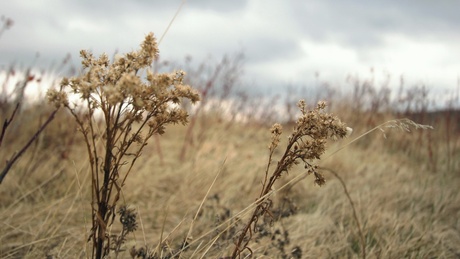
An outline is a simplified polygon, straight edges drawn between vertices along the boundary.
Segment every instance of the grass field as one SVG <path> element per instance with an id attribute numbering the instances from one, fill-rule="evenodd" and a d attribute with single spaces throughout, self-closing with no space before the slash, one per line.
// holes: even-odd
<path id="1" fill-rule="evenodd" d="M 246 249 L 240 253 L 242 259 L 251 252 L 255 258 L 460 258 L 460 173 L 459 114 L 454 110 L 434 114 L 427 111 L 398 113 L 381 105 L 372 110 L 356 107 L 362 96 L 348 98 L 334 98 L 330 111 L 354 130 L 353 135 L 341 140 L 328 140 L 326 154 L 314 162 L 327 181 L 324 186 L 316 186 L 313 174 L 308 175 L 303 165 L 294 166 L 277 180 L 270 197 L 271 207 L 258 218 Z M 117 214 L 113 224 L 107 226 L 107 238 L 114 245 L 109 258 L 230 258 L 243 228 L 255 208 L 255 201 L 259 198 L 269 157 L 270 127 L 275 122 L 268 117 L 243 121 L 221 116 L 218 110 L 194 109 L 187 125 L 169 125 L 164 135 L 153 137 L 140 156 L 122 190 L 118 206 L 126 205 L 135 211 L 136 230 L 119 239 L 124 227 Z M 84 141 L 72 116 L 64 110 L 60 110 L 54 119 L 11 169 L 0 186 L 0 216 L 2 220 L 0 231 L 0 258 L 90 258 L 93 252 L 91 237 L 92 211 L 91 166 Z M 21 148 L 48 117 L 52 110 L 45 102 L 22 108 L 9 126 L 1 145 L 0 156 L 6 161 Z M 421 124 L 431 124 L 435 129 L 413 129 L 409 132 L 382 123 L 407 116 Z M 272 166 L 276 165 L 294 125 L 293 121 L 284 121 L 279 149 L 274 151 Z M 8 100 L 2 100 L 1 121 L 9 119 L 15 105 Z"/>
<path id="2" fill-rule="evenodd" d="M 152 249 L 159 245 L 160 238 L 164 240 L 161 245 L 164 258 L 178 251 L 193 222 L 191 247 L 181 254 L 183 258 L 195 257 L 216 258 L 228 256 L 233 248 L 233 239 L 241 224 L 231 228 L 218 239 L 209 251 L 205 251 L 213 237 L 225 229 L 226 224 L 219 226 L 257 199 L 268 157 L 269 127 L 225 121 L 211 115 L 202 115 L 198 120 L 186 159 L 180 162 L 179 158 L 187 126 L 169 126 L 167 133 L 146 148 L 123 192 L 123 201 L 138 212 L 140 227 L 128 238 L 125 248 L 146 246 Z M 406 133 L 392 130 L 385 140 L 380 132 L 374 132 L 330 157 L 327 152 L 319 165 L 332 169 L 343 179 L 354 204 L 366 240 L 366 253 L 369 258 L 456 258 L 460 257 L 459 193 L 458 156 L 450 158 L 455 161 L 450 170 L 445 166 L 443 134 L 436 134 L 436 127 L 430 134 L 436 144 L 436 171 L 430 170 L 431 166 L 420 142 L 426 139 L 427 132 Z M 90 194 L 88 166 L 84 148 L 69 118 L 60 115 L 40 138 L 31 151 L 24 155 L 5 180 L 0 189 L 2 226 L 1 231 L 1 258 L 32 258 L 48 256 L 52 258 L 87 257 L 91 250 L 87 241 L 90 225 Z M 361 254 L 359 234 L 351 206 L 338 179 L 326 171 L 327 184 L 322 187 L 315 186 L 311 175 L 293 185 L 278 192 L 273 196 L 275 221 L 261 229 L 250 246 L 257 258 L 359 258 Z M 358 120 L 353 126 L 355 133 L 347 139 L 328 144 L 331 152 L 367 129 L 365 123 Z M 7 157 L 22 139 L 5 143 L 2 149 L 2 157 Z M 291 171 L 278 185 L 284 184 L 302 172 L 302 166 Z M 118 233 L 121 225 L 115 222 L 110 232 Z M 204 198 L 204 203 L 197 218 L 193 220 L 199 206 Z M 205 198 L 214 178 L 219 173 L 217 180 Z M 130 257 L 127 250 L 120 258 Z M 157 147 L 161 147 L 162 160 Z M 23 125 L 28 122 L 16 121 Z"/>

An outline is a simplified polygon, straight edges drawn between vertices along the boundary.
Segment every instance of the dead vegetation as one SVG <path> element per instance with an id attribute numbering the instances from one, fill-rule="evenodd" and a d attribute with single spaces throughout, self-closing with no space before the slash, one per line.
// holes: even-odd
<path id="1" fill-rule="evenodd" d="M 15 110 L 16 102 L 2 95 L 1 118 L 8 125 L 2 136 L 0 155 L 6 161 L 36 133 L 36 138 L 11 168 L 0 186 L 0 215 L 2 222 L 0 233 L 0 258 L 91 258 L 248 258 L 445 258 L 460 257 L 460 196 L 457 189 L 460 182 L 458 112 L 454 109 L 433 115 L 424 105 L 429 97 L 422 88 L 411 88 L 410 93 L 420 99 L 404 99 L 404 90 L 395 104 L 386 92 L 371 84 L 354 81 L 354 93 L 350 96 L 330 95 L 331 108 L 327 109 L 324 103 L 300 103 L 300 114 L 292 109 L 285 109 L 293 114 L 280 113 L 287 118 L 299 118 L 296 123 L 287 120 L 270 128 L 273 117 L 266 115 L 277 111 L 273 102 L 256 118 L 256 111 L 247 114 L 247 107 L 256 107 L 248 96 L 240 95 L 229 114 L 223 104 L 234 96 L 229 94 L 205 96 L 213 109 L 192 108 L 186 103 L 171 110 L 165 103 L 182 98 L 197 100 L 191 89 L 182 87 L 183 74 L 149 74 L 146 79 L 153 85 L 163 85 L 164 92 L 146 93 L 150 88 L 128 71 L 112 78 L 111 70 L 130 62 L 151 63 L 154 43 L 150 42 L 139 52 L 111 64 L 102 55 L 98 60 L 83 52 L 88 73 L 79 78 L 65 81 L 63 86 L 69 85 L 88 102 L 87 110 L 76 110 L 70 106 L 63 92 L 49 92 L 57 107 L 64 106 L 45 130 L 35 133 L 54 110 L 42 102 L 21 110 Z M 226 78 L 221 65 L 197 89 L 210 92 L 219 88 L 218 75 Z M 119 119 L 118 123 L 102 125 L 99 120 L 88 121 L 99 106 L 106 112 L 105 117 Z M 141 127 L 145 118 L 151 130 L 141 138 L 131 134 Z M 175 122 L 186 122 L 186 112 L 190 113 L 193 124 L 186 127 L 179 125 L 161 126 Z M 343 140 L 338 140 L 347 134 L 347 127 L 330 113 L 337 115 L 353 129 L 353 135 Z M 101 84 L 101 72 L 110 86 L 119 86 L 119 92 L 109 91 Z M 223 90 L 231 91 L 235 78 L 230 76 L 229 82 L 220 85 Z M 117 158 L 118 163 L 98 163 L 96 158 Z M 133 153 L 129 146 L 137 143 L 142 147 Z M 281 134 L 281 127 L 292 134 L 290 138 Z M 94 104 L 93 94 L 99 95 L 101 102 Z M 124 142 L 106 142 L 111 136 Z M 125 93 L 121 90 L 135 86 L 140 86 Z M 32 79 L 27 75 L 24 79 L 25 86 Z M 406 120 L 402 116 L 412 118 L 421 124 Z M 160 138 L 156 137 L 160 129 L 163 134 Z M 433 124 L 433 130 L 423 124 Z M 127 105 L 116 106 L 127 101 Z"/>

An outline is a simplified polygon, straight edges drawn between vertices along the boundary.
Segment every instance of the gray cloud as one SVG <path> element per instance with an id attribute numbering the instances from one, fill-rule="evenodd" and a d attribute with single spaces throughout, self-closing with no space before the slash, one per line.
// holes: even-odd
<path id="1" fill-rule="evenodd" d="M 272 37 L 265 35 L 261 35 L 248 38 L 244 42 L 245 47 L 243 52 L 250 53 L 251 61 L 256 63 L 267 62 L 274 62 L 285 59 L 294 59 L 305 54 L 297 42 L 289 39 Z"/>
<path id="2" fill-rule="evenodd" d="M 210 0 L 197 0 L 195 1 L 189 1 L 188 0 L 187 5 L 191 7 L 191 8 L 205 10 L 210 10 L 223 13 L 242 11 L 245 8 L 249 1 L 245 0 L 220 1 Z"/>
<path id="3" fill-rule="evenodd" d="M 460 67 L 456 53 L 460 53 L 460 47 L 456 44 L 460 39 L 460 20 L 457 13 L 460 8 L 460 2 L 445 0 L 437 1 L 421 0 L 416 2 L 391 0 L 363 1 L 346 0 L 342 1 L 323 0 L 307 1 L 290 0 L 286 1 L 257 0 L 249 1 L 240 0 L 234 1 L 190 0 L 186 2 L 160 46 L 161 56 L 165 59 L 181 60 L 185 55 L 192 55 L 196 61 L 212 55 L 218 59 L 226 54 L 244 51 L 248 75 L 254 74 L 260 84 L 264 84 L 263 77 L 272 84 L 284 84 L 288 79 L 294 82 L 305 80 L 305 74 L 313 75 L 314 71 L 319 70 L 324 74 L 336 74 L 340 78 L 347 72 L 359 71 L 358 67 L 381 66 L 386 69 L 388 64 L 399 72 L 404 66 L 409 72 L 426 73 L 432 65 L 431 71 L 449 71 L 433 75 L 433 78 L 446 78 L 450 80 L 460 73 Z M 42 1 L 20 0 L 0 2 L 0 14 L 12 18 L 16 24 L 0 38 L 0 65 L 4 66 L 16 61 L 26 66 L 34 61 L 36 53 L 40 53 L 38 63 L 47 64 L 59 61 L 70 53 L 77 63 L 79 49 L 90 49 L 97 53 L 106 52 L 110 54 L 117 50 L 123 52 L 136 49 L 145 34 L 152 31 L 160 38 L 183 1 L 149 1 L 145 0 L 123 1 L 119 0 L 109 1 Z"/>
<path id="4" fill-rule="evenodd" d="M 323 1 L 305 1 L 301 3 L 291 5 L 291 11 L 296 18 L 298 30 L 309 36 L 311 40 L 320 41 L 332 41 L 354 47 L 370 47 L 384 44 L 383 37 L 387 33 L 401 33 L 409 36 L 422 38 L 448 34 L 459 29 L 460 23 L 455 10 L 460 10 L 460 2 L 448 1 L 419 1 L 415 2 L 401 1 L 336 1 L 327 0 Z"/>

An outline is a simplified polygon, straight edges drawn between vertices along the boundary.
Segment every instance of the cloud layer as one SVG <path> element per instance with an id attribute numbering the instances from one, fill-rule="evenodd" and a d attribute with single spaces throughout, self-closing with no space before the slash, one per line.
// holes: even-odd
<path id="1" fill-rule="evenodd" d="M 460 1 L 433 1 L 423 0 L 415 2 L 390 0 L 370 1 L 334 1 L 330 0 L 300 1 L 293 0 L 283 1 L 267 0 L 235 1 L 189 0 L 183 7 L 160 44 L 162 59 L 181 60 L 189 54 L 197 61 L 211 56 L 217 59 L 226 54 L 245 52 L 245 79 L 258 85 L 274 88 L 283 87 L 287 84 L 309 84 L 318 71 L 322 79 L 343 84 L 348 73 L 367 76 L 371 67 L 376 71 L 391 73 L 396 79 L 402 74 L 411 82 L 422 81 L 434 88 L 455 88 L 460 72 L 460 33 L 460 20 L 458 16 Z M 110 54 L 116 51 L 128 51 L 136 49 L 145 34 L 152 30 L 160 39 L 181 5 L 181 1 L 103 1 L 18 0 L 14 1 L 1 1 L 0 14 L 13 19 L 16 24 L 0 37 L 0 66 L 4 68 L 13 62 L 26 66 L 33 63 L 38 52 L 40 56 L 35 62 L 42 65 L 58 62 L 70 53 L 75 63 L 79 60 L 78 55 L 79 49 L 89 49 L 97 53 L 106 52 Z"/>

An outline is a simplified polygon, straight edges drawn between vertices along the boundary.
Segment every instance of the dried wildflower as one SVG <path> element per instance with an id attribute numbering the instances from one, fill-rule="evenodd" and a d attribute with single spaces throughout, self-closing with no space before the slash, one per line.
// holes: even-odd
<path id="1" fill-rule="evenodd" d="M 58 108 L 64 106 L 68 106 L 68 98 L 67 93 L 60 91 L 58 91 L 54 89 L 50 89 L 47 93 L 47 98 L 50 103 L 54 104 L 56 108 Z"/>
<path id="2" fill-rule="evenodd" d="M 336 117 L 330 114 L 324 113 L 323 111 L 326 107 L 325 102 L 319 102 L 314 110 L 307 110 L 305 102 L 302 99 L 298 104 L 302 114 L 297 120 L 297 124 L 294 131 L 289 138 L 291 143 L 295 143 L 298 149 L 293 152 L 287 152 L 287 156 L 294 156 L 294 160 L 301 159 L 306 165 L 310 166 L 309 161 L 315 159 L 320 159 L 320 157 L 325 151 L 326 140 L 331 139 L 342 138 L 346 136 L 350 130 Z"/>
<path id="3" fill-rule="evenodd" d="M 145 38 L 144 42 L 141 44 L 141 48 L 140 55 L 143 59 L 140 64 L 150 65 L 153 61 L 153 60 L 158 58 L 159 54 L 158 47 L 156 40 L 153 34 L 154 33 L 149 33 Z"/>
<path id="4" fill-rule="evenodd" d="M 318 102 L 316 108 L 308 111 L 305 101 L 301 100 L 298 105 L 302 115 L 297 119 L 293 133 L 289 136 L 287 145 L 283 155 L 276 165 L 277 165 L 270 177 L 268 176 L 275 148 L 277 148 L 282 130 L 279 124 L 273 125 L 271 129 L 272 137 L 270 145 L 269 161 L 266 168 L 265 177 L 257 205 L 252 216 L 237 238 L 232 256 L 232 258 L 236 258 L 243 250 L 253 251 L 248 246 L 249 241 L 256 230 L 256 224 L 261 216 L 273 214 L 268 210 L 270 210 L 272 202 L 269 197 L 270 192 L 272 192 L 275 182 L 281 177 L 283 173 L 287 173 L 293 166 L 302 162 L 308 174 L 313 174 L 315 178 L 314 183 L 320 186 L 324 185 L 326 181 L 322 174 L 318 170 L 317 166 L 313 164 L 313 160 L 318 160 L 325 151 L 327 140 L 345 137 L 351 131 L 339 119 L 331 114 L 325 113 L 326 103 L 322 101 Z"/>
<path id="5" fill-rule="evenodd" d="M 270 130 L 271 132 L 271 141 L 269 147 L 270 150 L 275 150 L 278 145 L 280 141 L 280 137 L 282 133 L 282 127 L 280 124 L 276 123 L 275 123 Z"/>
<path id="6" fill-rule="evenodd" d="M 111 63 L 107 55 L 103 54 L 97 58 L 90 52 L 83 49 L 80 53 L 82 60 L 83 72 L 80 76 L 68 79 L 64 78 L 61 82 L 62 91 L 50 90 L 47 95 L 50 102 L 54 103 L 57 107 L 65 106 L 75 118 L 87 145 L 87 151 L 91 165 L 93 201 L 97 206 L 92 206 L 93 225 L 91 237 L 93 241 L 93 257 L 101 258 L 108 253 L 103 247 L 109 247 L 106 230 L 114 216 L 114 211 L 124 184 L 142 150 L 153 135 L 164 133 L 166 125 L 177 123 L 187 124 L 188 112 L 181 107 L 182 100 L 187 99 L 194 103 L 200 100 L 198 92 L 190 86 L 183 84 L 185 73 L 181 71 L 177 71 L 170 73 L 155 73 L 149 70 L 151 63 L 158 58 L 158 47 L 154 35 L 150 32 L 141 44 L 140 50 L 116 56 L 115 61 Z M 134 211 L 122 207 L 119 211 L 121 215 L 120 219 L 127 233 L 133 231 L 137 228 Z M 81 101 L 71 107 L 68 103 L 67 93 L 77 95 Z M 103 133 L 99 132 L 100 121 L 94 117 L 96 113 L 102 114 L 104 121 Z M 124 238 L 119 238 L 116 244 L 121 244 Z M 102 141 L 96 141 L 102 136 Z M 127 161 L 128 157 L 132 160 Z"/>
<path id="7" fill-rule="evenodd" d="M 123 227 L 124 230 L 129 233 L 135 231 L 137 228 L 136 216 L 135 210 L 126 206 L 121 206 L 118 212 L 120 216 L 120 223 L 122 223 Z"/>

